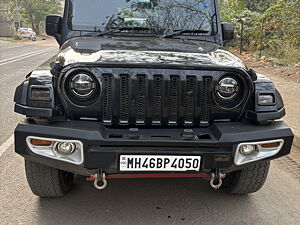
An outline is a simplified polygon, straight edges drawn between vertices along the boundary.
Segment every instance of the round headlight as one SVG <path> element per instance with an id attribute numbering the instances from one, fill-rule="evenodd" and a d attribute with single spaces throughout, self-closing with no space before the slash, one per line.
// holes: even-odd
<path id="1" fill-rule="evenodd" d="M 76 75 L 71 79 L 70 83 L 70 87 L 71 91 L 76 97 L 83 98 L 87 98 L 93 95 L 96 89 L 96 85 L 95 81 L 92 76 L 89 75 L 84 73 L 81 73 Z"/>
<path id="2" fill-rule="evenodd" d="M 228 78 L 223 78 L 218 84 L 216 89 L 218 97 L 225 101 L 232 100 L 238 94 L 239 90 L 239 86 L 238 81 L 233 78 L 227 77 Z"/>

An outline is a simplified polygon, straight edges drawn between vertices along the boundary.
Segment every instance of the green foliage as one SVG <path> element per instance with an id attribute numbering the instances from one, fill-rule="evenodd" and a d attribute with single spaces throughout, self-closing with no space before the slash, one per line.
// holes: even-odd
<path id="1" fill-rule="evenodd" d="M 46 16 L 50 14 L 57 14 L 60 12 L 61 8 L 61 0 L 12 0 L 14 1 L 9 1 L 10 5 L 10 17 L 14 18 L 16 22 L 20 19 L 24 20 L 28 23 L 31 24 L 33 29 L 39 34 L 40 32 L 40 27 L 41 23 L 45 20 Z M 9 0 L 4 0 L 7 1 Z"/>
<path id="2" fill-rule="evenodd" d="M 222 21 L 227 22 L 231 22 L 237 24 L 244 14 L 248 12 L 245 2 L 238 0 L 220 0 L 219 3 L 221 10 L 221 15 Z"/>
<path id="3" fill-rule="evenodd" d="M 249 10 L 258 12 L 262 13 L 270 7 L 272 6 L 272 4 L 276 1 L 272 0 L 245 0 L 244 2 L 246 3 L 247 7 Z"/>
<path id="4" fill-rule="evenodd" d="M 273 59 L 276 63 L 283 64 L 295 64 L 300 62 L 300 34 L 300 0 L 268 0 L 264 1 L 258 0 L 220 0 L 221 14 L 222 20 L 228 22 L 232 22 L 235 24 L 237 31 L 237 38 L 238 42 L 233 43 L 236 47 L 240 39 L 240 35 L 241 23 L 244 22 L 243 41 L 242 50 L 246 50 L 256 52 L 261 56 L 264 55 Z"/>

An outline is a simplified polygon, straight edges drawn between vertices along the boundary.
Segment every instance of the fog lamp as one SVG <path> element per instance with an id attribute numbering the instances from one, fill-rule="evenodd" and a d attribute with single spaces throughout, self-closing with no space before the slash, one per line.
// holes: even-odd
<path id="1" fill-rule="evenodd" d="M 253 154 L 256 150 L 256 146 L 254 145 L 245 145 L 241 146 L 239 150 L 241 154 L 246 156 L 249 155 Z"/>
<path id="2" fill-rule="evenodd" d="M 62 143 L 58 143 L 56 147 L 57 152 L 63 155 L 71 155 L 76 149 L 76 145 L 75 143 L 67 142 L 60 142 Z"/>
<path id="3" fill-rule="evenodd" d="M 257 161 L 271 157 L 276 155 L 282 148 L 284 144 L 284 140 L 282 139 L 277 139 L 279 140 L 262 141 L 258 142 L 244 143 L 239 144 L 236 151 L 235 156 L 235 160 L 234 158 L 235 165 L 241 165 Z"/>
<path id="4" fill-rule="evenodd" d="M 74 164 L 77 165 L 81 165 L 83 162 L 84 157 L 83 152 L 83 143 L 77 140 L 63 140 L 48 138 L 36 137 L 30 136 L 26 138 L 26 141 L 27 145 L 31 151 L 35 154 L 45 157 Z"/>

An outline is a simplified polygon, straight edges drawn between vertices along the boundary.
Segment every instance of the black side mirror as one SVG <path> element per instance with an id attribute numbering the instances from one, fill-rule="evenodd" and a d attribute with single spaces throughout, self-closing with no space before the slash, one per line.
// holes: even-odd
<path id="1" fill-rule="evenodd" d="M 59 44 L 60 42 L 61 33 L 62 25 L 62 17 L 57 15 L 48 15 L 46 19 L 46 33 L 47 35 L 55 37 L 58 42 Z"/>
<path id="2" fill-rule="evenodd" d="M 222 29 L 223 41 L 230 41 L 234 39 L 234 25 L 231 23 L 222 23 L 221 26 L 222 24 Z"/>

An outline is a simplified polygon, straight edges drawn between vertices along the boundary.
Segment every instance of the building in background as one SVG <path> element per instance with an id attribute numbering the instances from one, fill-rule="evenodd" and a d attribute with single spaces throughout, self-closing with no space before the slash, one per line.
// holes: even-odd
<path id="1" fill-rule="evenodd" d="M 13 17 L 10 16 L 9 10 L 9 6 L 11 2 L 12 1 L 16 1 L 17 3 L 17 0 L 9 0 L 6 1 L 0 0 L 0 37 L 13 37 L 15 34 L 17 29 L 22 26 L 22 22 L 21 20 L 17 21 L 14 20 Z"/>
<path id="2" fill-rule="evenodd" d="M 3 0 L 0 0 L 0 36 L 3 37 L 11 37 L 15 34 L 14 33 L 12 28 L 14 24 L 9 17 L 9 9 L 8 4 L 9 6 L 9 2 L 8 0 L 5 4 Z"/>

